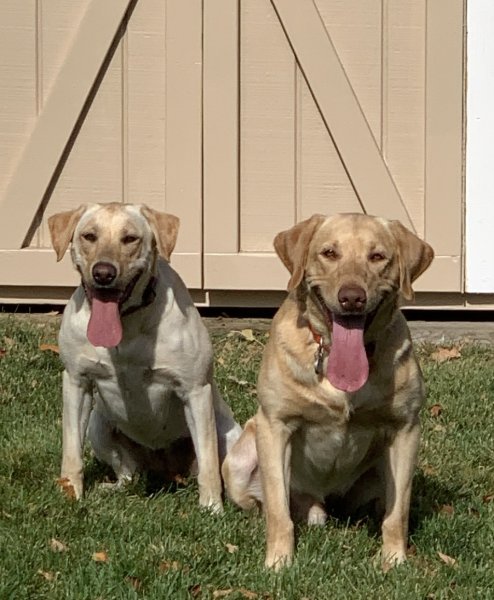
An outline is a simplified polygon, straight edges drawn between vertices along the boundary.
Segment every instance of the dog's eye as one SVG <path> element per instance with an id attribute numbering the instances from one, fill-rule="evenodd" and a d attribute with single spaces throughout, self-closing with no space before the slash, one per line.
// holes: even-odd
<path id="1" fill-rule="evenodd" d="M 326 248 L 320 253 L 326 258 L 331 260 L 335 260 L 339 257 L 338 256 L 337 252 L 332 248 Z"/>
<path id="2" fill-rule="evenodd" d="M 133 235 L 127 235 L 122 238 L 122 243 L 126 245 L 131 244 L 137 241 L 138 241 L 139 238 L 137 236 Z"/>
<path id="3" fill-rule="evenodd" d="M 379 262 L 383 261 L 386 258 L 384 254 L 379 252 L 374 252 L 369 255 L 369 260 L 372 262 Z"/>
<path id="4" fill-rule="evenodd" d="M 87 241 L 93 243 L 97 241 L 97 237 L 94 233 L 88 232 L 82 234 L 82 238 Z"/>

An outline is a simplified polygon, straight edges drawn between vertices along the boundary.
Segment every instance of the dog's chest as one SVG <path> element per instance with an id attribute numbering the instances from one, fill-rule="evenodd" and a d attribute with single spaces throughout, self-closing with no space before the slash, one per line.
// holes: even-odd
<path id="1" fill-rule="evenodd" d="M 164 368 L 156 365 L 150 366 L 135 358 L 128 360 L 124 356 L 120 356 L 118 361 L 111 362 L 106 360 L 88 361 L 86 371 L 93 381 L 96 392 L 94 396 L 98 407 L 112 423 L 134 440 L 151 447 L 161 447 L 184 433 L 185 426 L 183 403 L 181 399 L 183 391 L 180 383 L 181 379 L 173 368 Z"/>

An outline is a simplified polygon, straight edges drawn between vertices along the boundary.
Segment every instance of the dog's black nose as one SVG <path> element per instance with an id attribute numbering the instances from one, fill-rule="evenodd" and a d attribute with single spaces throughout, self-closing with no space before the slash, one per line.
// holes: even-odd
<path id="1" fill-rule="evenodd" d="M 338 293 L 338 300 L 342 308 L 347 311 L 360 312 L 364 310 L 367 300 L 367 298 L 365 290 L 359 286 L 351 285 L 341 287 Z"/>
<path id="2" fill-rule="evenodd" d="M 98 262 L 93 266 L 92 270 L 92 274 L 94 279 L 96 283 L 103 286 L 107 286 L 111 284 L 115 279 L 117 275 L 117 269 L 111 263 L 105 262 Z"/>

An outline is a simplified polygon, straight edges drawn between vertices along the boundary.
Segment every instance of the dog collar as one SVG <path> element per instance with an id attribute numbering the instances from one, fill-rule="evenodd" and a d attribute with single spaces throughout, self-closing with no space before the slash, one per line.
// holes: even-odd
<path id="1" fill-rule="evenodd" d="M 152 276 L 149 281 L 143 293 L 142 297 L 142 301 L 139 305 L 131 306 L 124 310 L 121 314 L 122 317 L 127 316 L 137 311 L 150 305 L 155 300 L 156 296 L 156 292 L 157 278 L 154 276 Z"/>
<path id="2" fill-rule="evenodd" d="M 321 375 L 323 372 L 323 363 L 325 356 L 329 354 L 330 348 L 330 344 L 324 344 L 324 340 L 322 335 L 314 330 L 309 320 L 308 323 L 308 327 L 312 334 L 314 341 L 317 343 L 318 347 L 314 355 L 314 369 L 317 375 Z"/>

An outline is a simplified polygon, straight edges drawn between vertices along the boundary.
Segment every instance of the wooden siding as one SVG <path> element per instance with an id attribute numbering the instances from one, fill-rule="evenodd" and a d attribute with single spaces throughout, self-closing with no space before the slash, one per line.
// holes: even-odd
<path id="1" fill-rule="evenodd" d="M 181 217 L 181 227 L 173 263 L 189 286 L 213 298 L 224 298 L 224 292 L 285 290 L 288 275 L 271 248 L 275 233 L 312 214 L 362 211 L 399 219 L 433 244 L 437 255 L 434 265 L 418 282 L 418 289 L 433 293 L 463 293 L 462 197 L 463 191 L 464 0 L 202 0 L 2 0 L 0 10 L 0 299 L 18 298 L 18 289 L 36 286 L 41 298 L 48 298 L 42 289 L 68 289 L 77 282 L 68 260 L 58 266 L 49 245 L 46 216 L 88 202 L 142 202 Z"/>

